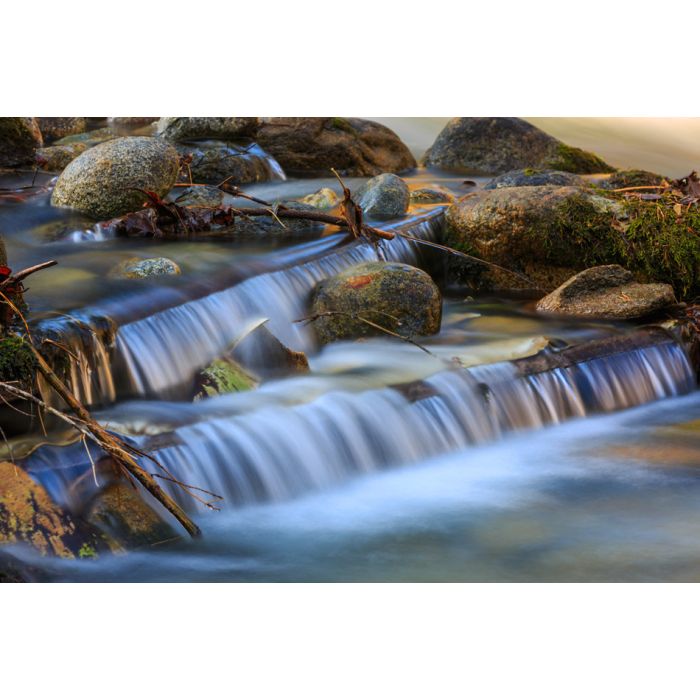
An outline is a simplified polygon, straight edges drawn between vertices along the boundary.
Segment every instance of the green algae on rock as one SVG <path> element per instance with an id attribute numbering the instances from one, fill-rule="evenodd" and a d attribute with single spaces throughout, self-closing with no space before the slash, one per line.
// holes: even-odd
<path id="1" fill-rule="evenodd" d="M 27 342 L 19 336 L 10 335 L 0 338 L 0 381 L 7 382 L 18 382 L 23 385 L 30 385 L 34 382 L 36 359 Z"/>
<path id="2" fill-rule="evenodd" d="M 384 173 L 370 179 L 362 185 L 353 195 L 356 202 L 362 209 L 365 216 L 371 219 L 386 220 L 401 217 L 407 212 L 410 201 L 409 188 L 402 178 L 394 174 Z"/>
<path id="3" fill-rule="evenodd" d="M 35 118 L 25 117 L 0 117 L 0 166 L 14 166 L 26 164 L 31 164 L 34 159 L 35 150 L 43 146 L 43 140 L 39 126 Z"/>
<path id="4" fill-rule="evenodd" d="M 648 171 L 635 169 L 629 170 L 621 170 L 614 173 L 608 177 L 596 183 L 600 188 L 611 190 L 632 187 L 660 186 L 668 183 L 668 179 L 661 175 Z"/>
<path id="5" fill-rule="evenodd" d="M 322 345 L 338 340 L 380 335 L 382 331 L 360 319 L 364 319 L 405 337 L 410 337 L 435 334 L 439 331 L 441 322 L 441 295 L 437 286 L 426 272 L 409 265 L 397 262 L 372 261 L 359 264 L 319 283 L 314 292 L 311 311 L 312 316 L 318 316 L 313 323 L 318 340 Z"/>
<path id="6" fill-rule="evenodd" d="M 88 149 L 69 164 L 58 178 L 51 199 L 52 206 L 73 208 L 97 219 L 107 219 L 140 209 L 145 199 L 144 191 L 151 191 L 162 197 L 168 192 L 176 180 L 180 164 L 178 152 L 164 140 L 150 137 L 125 137 L 111 140 Z"/>
<path id="7" fill-rule="evenodd" d="M 258 379 L 248 372 L 236 361 L 228 357 L 222 357 L 215 360 L 202 370 L 197 378 L 196 383 L 198 389 L 194 400 L 226 394 L 250 390 L 258 386 Z"/>
<path id="8" fill-rule="evenodd" d="M 676 300 L 671 285 L 658 283 L 643 284 L 634 281 L 632 273 L 618 265 L 605 265 L 587 269 L 574 276 L 538 302 L 536 310 L 546 313 L 597 318 L 611 320 L 628 320 L 642 318 L 675 304 Z"/>
<path id="9" fill-rule="evenodd" d="M 140 279 L 157 276 L 170 275 L 177 275 L 181 274 L 181 270 L 177 263 L 168 258 L 162 257 L 145 259 L 137 258 L 130 258 L 118 264 L 110 271 L 109 276 L 114 278 L 131 279 Z"/>
<path id="10" fill-rule="evenodd" d="M 593 154 L 565 144 L 522 119 L 493 117 L 462 117 L 452 119 L 444 128 L 424 156 L 423 165 L 475 175 L 495 175 L 523 168 L 550 169 L 582 174 L 611 172 L 615 169 Z"/>

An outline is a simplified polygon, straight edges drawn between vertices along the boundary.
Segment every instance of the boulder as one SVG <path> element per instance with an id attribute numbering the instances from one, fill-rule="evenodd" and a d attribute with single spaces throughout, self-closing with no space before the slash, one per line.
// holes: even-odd
<path id="1" fill-rule="evenodd" d="M 50 142 L 70 135 L 84 132 L 87 127 L 87 119 L 83 117 L 36 117 L 44 142 Z"/>
<path id="2" fill-rule="evenodd" d="M 299 201 L 303 204 L 306 204 L 317 209 L 331 209 L 340 203 L 341 199 L 339 195 L 332 189 L 327 187 L 323 187 L 317 191 L 304 197 Z"/>
<path id="3" fill-rule="evenodd" d="M 614 320 L 624 320 L 642 318 L 650 315 L 676 303 L 673 288 L 667 284 L 642 284 L 634 281 L 632 273 L 620 266 L 614 264 L 589 268 L 572 277 L 559 287 L 537 303 L 537 310 L 541 312 L 571 316 L 580 316 Z"/>
<path id="4" fill-rule="evenodd" d="M 23 117 L 0 117 L 0 166 L 13 166 L 33 163 L 35 150 L 43 146 L 43 140 L 39 126 L 35 118 Z"/>
<path id="5" fill-rule="evenodd" d="M 418 204 L 451 203 L 455 201 L 455 197 L 446 189 L 435 187 L 427 187 L 425 188 L 421 188 L 411 191 L 410 196 L 411 203 Z"/>
<path id="6" fill-rule="evenodd" d="M 54 145 L 37 149 L 35 156 L 37 165 L 43 170 L 51 172 L 60 172 L 73 160 L 88 148 L 87 144 L 76 142 L 76 143 L 61 145 Z"/>
<path id="7" fill-rule="evenodd" d="M 140 279 L 150 277 L 166 275 L 177 275 L 181 274 L 180 267 L 173 261 L 164 257 L 148 258 L 150 259 L 132 258 L 123 261 L 110 270 L 109 276 L 114 278 L 129 279 Z"/>
<path id="8" fill-rule="evenodd" d="M 190 175 L 195 183 L 219 184 L 226 180 L 230 180 L 232 184 L 242 184 L 266 181 L 274 178 L 275 164 L 270 164 L 268 155 L 260 149 L 247 149 L 234 144 L 217 141 L 200 141 L 195 143 L 179 144 L 175 146 L 181 156 L 192 158 L 187 168 L 183 167 L 181 177 L 182 182 L 189 182 Z"/>
<path id="9" fill-rule="evenodd" d="M 336 340 L 378 335 L 382 335 L 382 331 L 362 321 L 358 316 L 406 337 L 436 334 L 440 330 L 442 304 L 440 291 L 428 274 L 419 269 L 403 263 L 375 261 L 359 264 L 319 283 L 314 291 L 311 314 L 320 315 L 313 323 L 319 343 L 325 344 Z"/>
<path id="10" fill-rule="evenodd" d="M 362 185 L 354 194 L 354 200 L 363 210 L 364 215 L 371 219 L 379 219 L 383 220 L 401 217 L 407 212 L 410 201 L 409 189 L 404 180 L 393 174 L 385 173 L 372 178 Z"/>
<path id="11" fill-rule="evenodd" d="M 65 558 L 93 557 L 106 546 L 97 533 L 79 526 L 72 516 L 51 500 L 45 489 L 34 481 L 23 469 L 9 462 L 0 462 L 0 544 L 23 543 L 32 547 L 42 555 L 53 555 Z"/>
<path id="12" fill-rule="evenodd" d="M 447 209 L 445 243 L 453 248 L 526 275 L 536 287 L 546 291 L 552 290 L 581 269 L 603 262 L 618 262 L 620 237 L 616 228 L 617 222 L 627 217 L 624 203 L 597 195 L 589 188 L 541 186 L 537 187 L 514 187 L 478 191 L 463 197 Z M 526 283 L 513 276 L 480 266 L 466 263 L 461 268 L 479 286 L 509 288 L 529 287 Z"/>
<path id="13" fill-rule="evenodd" d="M 88 522 L 107 535 L 120 546 L 129 549 L 150 546 L 177 539 L 178 535 L 173 528 L 158 515 L 144 500 L 139 491 L 123 481 L 108 484 L 93 498 L 87 510 L 85 517 Z"/>
<path id="14" fill-rule="evenodd" d="M 89 149 L 69 163 L 56 182 L 51 201 L 53 206 L 73 208 L 97 219 L 107 219 L 140 209 L 145 199 L 142 190 L 151 191 L 162 197 L 170 190 L 178 175 L 180 163 L 177 151 L 164 140 L 150 137 L 124 137 L 102 143 Z"/>
<path id="15" fill-rule="evenodd" d="M 474 175 L 495 175 L 522 168 L 552 169 L 575 173 L 597 173 L 610 172 L 615 169 L 593 154 L 567 145 L 536 127 L 521 119 L 509 117 L 464 117 L 452 119 L 444 128 L 425 155 L 423 161 L 425 166 Z"/>
<path id="16" fill-rule="evenodd" d="M 485 185 L 483 189 L 498 189 L 504 187 L 539 186 L 547 185 L 566 186 L 577 186 L 581 187 L 586 185 L 585 179 L 575 174 L 562 171 L 552 170 L 540 170 L 529 168 L 510 171 L 494 178 Z"/>
<path id="17" fill-rule="evenodd" d="M 156 126 L 156 134 L 171 141 L 186 141 L 194 139 L 236 140 L 243 138 L 254 138 L 260 125 L 260 119 L 256 117 L 161 117 Z"/>
<path id="18" fill-rule="evenodd" d="M 262 123 L 256 138 L 257 142 L 278 161 L 287 174 L 302 177 L 327 176 L 331 174 L 331 168 L 335 168 L 341 175 L 365 177 L 386 173 L 400 173 L 416 168 L 416 162 L 409 150 L 392 130 L 373 121 L 355 118 L 323 117 L 290 117 L 270 119 Z"/>

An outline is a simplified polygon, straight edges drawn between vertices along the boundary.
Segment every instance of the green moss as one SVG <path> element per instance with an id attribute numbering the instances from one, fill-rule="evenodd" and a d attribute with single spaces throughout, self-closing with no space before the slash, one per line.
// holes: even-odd
<path id="1" fill-rule="evenodd" d="M 36 361 L 34 355 L 28 345 L 21 336 L 9 336 L 4 338 L 0 338 L 0 381 L 18 381 L 24 383 L 31 383 L 33 379 L 35 366 Z"/>
<path id="2" fill-rule="evenodd" d="M 523 170 L 523 174 L 528 177 L 531 177 L 543 171 L 533 168 L 526 168 Z"/>
<path id="3" fill-rule="evenodd" d="M 354 134 L 355 130 L 348 120 L 343 118 L 337 117 L 332 117 L 330 120 L 330 126 L 335 129 L 347 132 L 348 133 Z"/>
<path id="4" fill-rule="evenodd" d="M 202 391 L 197 398 L 217 396 L 217 395 L 250 390 L 256 386 L 256 380 L 234 361 L 227 358 L 214 360 L 209 366 L 201 371 L 199 381 Z"/>
<path id="5" fill-rule="evenodd" d="M 84 543 L 80 548 L 78 552 L 78 557 L 82 559 L 86 558 L 93 559 L 98 557 L 97 553 L 94 547 L 88 543 Z"/>
<path id="6" fill-rule="evenodd" d="M 662 176 L 652 172 L 638 169 L 617 171 L 601 184 L 605 189 L 613 189 L 630 187 L 651 186 L 661 185 L 666 179 Z"/>
<path id="7" fill-rule="evenodd" d="M 600 158 L 594 154 L 575 147 L 569 146 L 560 142 L 557 146 L 555 155 L 547 162 L 546 166 L 552 169 L 581 174 L 602 173 L 614 172 L 615 169 L 606 163 Z"/>

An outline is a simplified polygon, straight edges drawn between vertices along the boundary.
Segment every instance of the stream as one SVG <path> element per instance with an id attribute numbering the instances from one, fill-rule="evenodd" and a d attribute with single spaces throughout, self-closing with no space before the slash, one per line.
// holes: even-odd
<path id="1" fill-rule="evenodd" d="M 308 236 L 182 241 L 108 239 L 87 219 L 49 206 L 47 192 L 22 202 L 0 205 L 0 227 L 13 268 L 20 269 L 53 258 L 61 264 L 32 277 L 27 296 L 34 323 L 71 349 L 71 387 L 101 422 L 157 456 L 177 478 L 223 496 L 221 510 L 211 511 L 170 483 L 161 484 L 196 520 L 204 536 L 91 560 L 45 559 L 15 545 L 7 549 L 38 572 L 39 581 L 684 581 L 700 578 L 700 525 L 693 520 L 700 499 L 700 396 L 686 352 L 672 341 L 645 345 L 533 376 L 520 376 L 513 361 L 541 350 L 618 337 L 632 330 L 632 324 L 551 319 L 534 314 L 532 301 L 445 293 L 441 333 L 420 340 L 421 348 L 384 336 L 360 342 L 337 342 L 319 349 L 310 325 L 298 321 L 308 314 L 308 297 L 318 281 L 376 255 L 372 247 L 328 228 Z M 308 355 L 310 372 L 298 375 L 266 365 L 266 336 L 252 332 L 237 349 L 244 364 L 260 364 L 261 386 L 254 390 L 191 402 L 189 395 L 195 374 L 261 322 L 284 344 Z M 57 445 L 44 445 L 38 433 L 14 438 L 13 445 L 30 453 L 24 466 L 58 504 L 76 510 L 100 489 L 82 444 L 64 445 L 57 427 L 49 436 Z M 268 162 L 267 180 L 241 188 L 266 200 L 292 199 L 339 183 L 329 179 L 288 179 Z M 182 276 L 132 280 L 110 278 L 113 265 L 135 255 L 172 257 L 182 268 Z M 446 205 L 413 205 L 405 218 L 381 225 L 430 242 L 439 240 Z M 440 281 L 442 259 L 428 248 L 398 237 L 385 245 L 386 258 L 425 267 Z M 417 153 L 429 146 L 442 119 L 386 120 Z M 653 167 L 655 141 L 646 133 L 646 152 L 638 156 L 639 134 L 631 129 L 628 142 L 609 136 L 623 165 Z M 440 186 L 459 196 L 473 190 L 462 177 L 419 169 L 405 178 L 410 188 Z M 574 145 L 591 146 L 572 122 L 557 135 Z M 0 178 L 3 186 L 27 184 L 27 175 Z M 622 126 L 612 120 L 595 132 L 616 135 Z M 676 159 L 673 176 L 689 169 Z M 51 177 L 40 173 L 38 183 L 51 187 Z"/>

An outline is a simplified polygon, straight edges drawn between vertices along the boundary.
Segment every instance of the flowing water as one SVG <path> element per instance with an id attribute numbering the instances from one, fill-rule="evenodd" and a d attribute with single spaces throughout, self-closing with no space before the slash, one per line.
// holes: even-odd
<path id="1" fill-rule="evenodd" d="M 175 477 L 224 497 L 221 511 L 212 512 L 166 481 L 161 485 L 198 519 L 205 537 L 91 561 L 49 563 L 21 550 L 18 555 L 39 567 L 41 580 L 214 580 L 227 581 L 378 580 L 688 580 L 700 576 L 700 553 L 692 513 L 700 494 L 694 470 L 700 455 L 700 407 L 694 374 L 683 348 L 664 332 L 637 332 L 623 324 L 556 321 L 535 316 L 528 300 L 445 298 L 441 333 L 414 346 L 387 337 L 317 348 L 311 324 L 296 322 L 308 313 L 308 299 L 316 282 L 377 253 L 329 228 L 304 235 L 191 242 L 109 240 L 87 220 L 49 208 L 47 192 L 26 202 L 0 207 L 0 224 L 14 268 L 56 257 L 62 264 L 37 276 L 28 297 L 38 324 L 70 348 L 72 387 L 101 420 L 142 448 L 153 451 Z M 191 402 L 192 386 L 196 372 L 252 331 L 236 349 L 238 359 L 252 366 L 266 353 L 270 336 L 253 331 L 261 322 L 286 345 L 309 355 L 309 373 L 269 372 L 257 390 Z M 50 436 L 59 444 L 35 448 L 24 464 L 55 500 L 78 513 L 103 484 L 80 444 L 66 445 L 58 430 Z M 131 256 L 166 255 L 182 265 L 181 277 L 133 282 L 109 278 L 110 267 Z M 444 206 L 413 207 L 406 218 L 384 225 L 430 242 L 441 238 Z M 289 200 L 337 182 L 276 180 L 244 187 L 266 199 Z M 423 266 L 439 276 L 441 260 L 423 246 L 398 237 L 385 246 L 384 257 Z M 460 195 L 468 190 L 460 178 L 420 171 L 408 178 L 411 188 L 437 183 Z M 400 125 L 419 146 L 440 120 L 404 120 Z M 544 349 L 552 361 L 545 369 L 522 360 Z M 567 361 L 567 347 L 600 349 Z M 16 436 L 16 449 L 33 447 L 31 438 Z M 636 141 L 631 137 L 625 156 L 634 162 Z"/>

